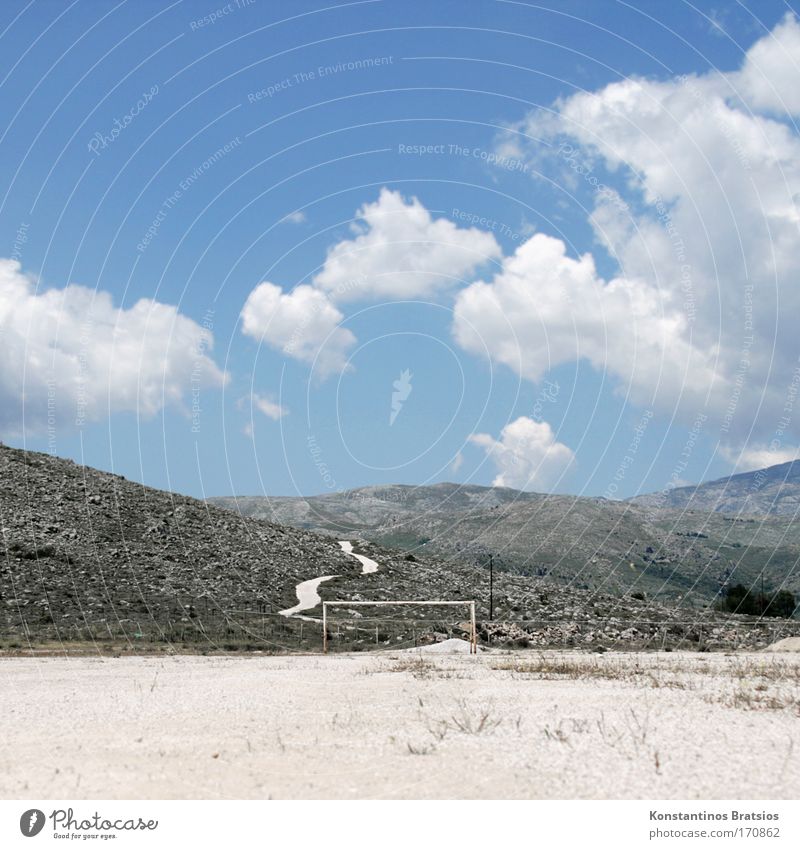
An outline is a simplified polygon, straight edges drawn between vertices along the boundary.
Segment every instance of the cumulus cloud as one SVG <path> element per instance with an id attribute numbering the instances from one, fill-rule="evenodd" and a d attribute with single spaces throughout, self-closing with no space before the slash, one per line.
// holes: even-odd
<path id="1" fill-rule="evenodd" d="M 725 458 L 734 468 L 734 473 L 745 472 L 760 469 L 793 461 L 800 457 L 800 448 L 791 446 L 775 447 L 763 444 L 747 446 L 737 451 L 726 448 L 722 448 L 722 454 Z"/>
<path id="2" fill-rule="evenodd" d="M 492 234 L 476 228 L 461 228 L 445 218 L 434 219 L 417 198 L 406 199 L 400 193 L 383 188 L 377 201 L 365 204 L 356 213 L 358 220 L 353 226 L 355 238 L 338 242 L 329 251 L 323 267 L 314 279 L 314 285 L 326 291 L 337 301 L 380 299 L 426 298 L 459 284 L 487 261 L 500 257 L 502 251 Z"/>
<path id="3" fill-rule="evenodd" d="M 756 110 L 767 110 L 779 115 L 791 114 L 800 115 L 800 88 L 797 83 L 800 72 L 800 26 L 794 14 L 788 12 L 779 25 L 768 35 L 756 42 L 748 51 L 740 73 L 730 75 L 734 86 L 746 103 Z"/>
<path id="4" fill-rule="evenodd" d="M 574 454 L 569 447 L 557 441 L 550 425 L 522 416 L 503 427 L 499 440 L 485 433 L 471 435 L 470 441 L 484 449 L 496 466 L 498 473 L 492 483 L 496 486 L 503 486 L 526 490 L 548 490 L 557 484 L 575 462 Z"/>
<path id="5" fill-rule="evenodd" d="M 366 204 L 357 211 L 353 226 L 354 238 L 340 241 L 329 250 L 323 266 L 308 285 L 300 285 L 287 293 L 273 283 L 263 282 L 252 291 L 242 311 L 243 333 L 283 351 L 286 355 L 315 365 L 318 375 L 323 378 L 346 367 L 348 349 L 357 341 L 351 331 L 340 326 L 344 317 L 335 304 L 349 301 L 429 297 L 458 285 L 488 260 L 500 258 L 501 250 L 492 234 L 475 228 L 461 228 L 445 218 L 435 219 L 417 198 L 405 199 L 402 194 L 384 188 L 375 202 Z M 300 221 L 293 213 L 286 220 Z"/>
<path id="6" fill-rule="evenodd" d="M 18 261 L 0 259 L 0 425 L 11 434 L 99 420 L 111 413 L 126 411 L 150 417 L 169 404 L 187 411 L 185 400 L 190 390 L 223 386 L 226 378 L 209 356 L 214 341 L 210 330 L 181 314 L 176 307 L 143 298 L 127 310 L 115 307 L 110 294 L 75 285 L 38 292 L 34 280 L 22 273 Z"/>
<path id="7" fill-rule="evenodd" d="M 572 190 L 594 196 L 591 224 L 598 243 L 618 263 L 618 274 L 609 280 L 598 279 L 591 256 L 569 258 L 561 241 L 535 237 L 516 251 L 492 280 L 473 284 L 457 299 L 454 331 L 461 344 L 473 350 L 481 336 L 494 356 L 534 380 L 552 364 L 582 357 L 619 377 L 619 387 L 643 402 L 652 392 L 654 405 L 690 422 L 701 408 L 733 451 L 754 439 L 768 440 L 792 398 L 793 374 L 798 365 L 796 317 L 800 311 L 800 253 L 796 248 L 800 214 L 795 200 L 800 196 L 800 138 L 787 117 L 800 111 L 800 24 L 790 15 L 749 50 L 740 69 L 660 80 L 626 79 L 593 92 L 579 92 L 556 103 L 554 110 L 531 112 L 501 143 L 538 162 L 546 155 L 569 175 Z M 782 426 L 797 442 L 797 421 Z M 621 203 L 609 186 L 622 193 L 627 203 Z"/>
<path id="8" fill-rule="evenodd" d="M 682 390 L 702 400 L 712 374 L 708 361 L 681 338 L 686 326 L 685 318 L 653 287 L 621 277 L 607 282 L 598 276 L 591 255 L 570 259 L 563 241 L 538 233 L 517 249 L 490 283 L 480 281 L 466 288 L 456 299 L 453 328 L 456 340 L 465 349 L 480 355 L 487 348 L 496 359 L 533 381 L 538 381 L 548 370 L 563 363 L 585 358 L 601 371 L 607 369 L 623 379 L 638 400 L 651 404 L 654 386 L 670 384 L 671 395 Z"/>
<path id="9" fill-rule="evenodd" d="M 237 405 L 240 410 L 244 410 L 247 404 L 252 418 L 253 410 L 257 410 L 270 420 L 277 421 L 290 413 L 288 409 L 271 398 L 257 393 L 252 393 L 252 395 L 240 398 Z M 249 438 L 254 436 L 253 420 L 246 422 L 242 429 L 243 434 Z"/>
<path id="10" fill-rule="evenodd" d="M 313 365 L 321 378 L 345 368 L 347 360 L 347 350 L 357 341 L 351 331 L 341 326 L 344 316 L 333 304 L 325 293 L 308 285 L 300 285 L 289 293 L 284 293 L 280 287 L 264 281 L 251 292 L 241 313 L 243 333 L 259 342 L 263 341 L 287 355 Z"/>
<path id="11" fill-rule="evenodd" d="M 563 171 L 561 185 L 590 200 L 595 255 L 568 250 L 563 240 L 537 233 L 505 258 L 492 235 L 436 218 L 417 200 L 386 189 L 359 210 L 353 236 L 334 245 L 311 285 L 282 296 L 276 286 L 266 301 L 281 314 L 313 312 L 312 332 L 286 350 L 311 362 L 327 343 L 324 370 L 342 369 L 354 337 L 339 327 L 341 303 L 358 299 L 436 297 L 457 287 L 452 333 L 464 349 L 491 356 L 530 380 L 538 381 L 554 366 L 582 359 L 613 376 L 618 392 L 688 423 L 703 411 L 729 456 L 774 461 L 760 450 L 779 428 L 783 443 L 800 443 L 800 428 L 795 420 L 798 360 L 796 318 L 800 311 L 798 228 L 800 224 L 800 138 L 792 118 L 800 113 L 800 24 L 791 12 L 748 50 L 739 68 L 661 79 L 627 79 L 561 99 L 549 110 L 533 110 L 497 143 L 502 150 L 540 165 L 547 158 Z M 285 349 L 295 331 L 279 320 L 276 329 L 266 331 L 270 310 L 262 309 L 245 331 Z M 610 257 L 616 266 L 600 275 Z"/>

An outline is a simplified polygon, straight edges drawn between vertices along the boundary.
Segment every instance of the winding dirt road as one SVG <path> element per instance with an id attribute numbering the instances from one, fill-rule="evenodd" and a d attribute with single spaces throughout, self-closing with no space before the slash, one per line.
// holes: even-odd
<path id="1" fill-rule="evenodd" d="M 366 557 L 366 556 L 354 553 L 352 543 L 349 541 L 339 541 L 339 544 L 344 552 L 358 559 L 362 566 L 362 574 L 368 574 L 377 572 L 379 568 L 377 562 Z"/>
<path id="2" fill-rule="evenodd" d="M 328 575 L 307 580 L 297 584 L 295 592 L 299 603 L 292 607 L 278 612 L 284 616 L 295 616 L 307 610 L 311 610 L 321 603 L 321 598 L 318 591 L 319 584 L 339 576 L 335 575 Z M 343 539 L 339 544 L 343 551 L 359 560 L 362 566 L 362 574 L 370 574 L 376 572 L 379 568 L 377 562 L 359 554 L 354 553 L 352 542 Z"/>

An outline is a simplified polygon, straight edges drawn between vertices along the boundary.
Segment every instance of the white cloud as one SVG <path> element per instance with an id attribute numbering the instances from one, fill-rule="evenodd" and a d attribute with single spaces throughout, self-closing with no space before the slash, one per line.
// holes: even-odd
<path id="1" fill-rule="evenodd" d="M 508 424 L 502 429 L 499 441 L 488 434 L 475 434 L 470 437 L 470 441 L 483 448 L 497 467 L 498 473 L 492 485 L 531 490 L 548 490 L 558 483 L 574 463 L 575 458 L 571 449 L 556 440 L 551 427 L 545 422 L 538 422 L 524 416 Z"/>
<path id="2" fill-rule="evenodd" d="M 178 308 L 145 298 L 127 309 L 114 307 L 110 294 L 75 285 L 37 292 L 34 280 L 21 273 L 19 262 L 0 258 L 0 424 L 13 434 L 25 430 L 37 431 L 56 424 L 60 426 L 99 420 L 111 413 L 126 411 L 150 417 L 169 404 L 187 411 L 185 399 L 191 390 L 223 386 L 226 378 L 208 355 L 214 345 L 211 331 L 178 312 Z"/>
<path id="3" fill-rule="evenodd" d="M 734 467 L 733 473 L 745 472 L 760 469 L 793 461 L 800 457 L 800 449 L 791 446 L 773 448 L 764 444 L 747 446 L 739 450 L 724 447 L 720 450 L 724 458 Z"/>
<path id="4" fill-rule="evenodd" d="M 319 376 L 323 378 L 346 367 L 348 349 L 357 341 L 351 331 L 340 326 L 344 317 L 334 303 L 359 300 L 428 297 L 457 285 L 488 260 L 500 258 L 500 248 L 492 234 L 475 228 L 460 228 L 446 219 L 435 219 L 416 198 L 406 199 L 399 193 L 383 188 L 376 202 L 364 204 L 356 213 L 358 221 L 352 227 L 356 238 L 340 241 L 330 249 L 322 268 L 309 285 L 299 285 L 287 294 L 273 283 L 263 282 L 250 294 L 242 312 L 243 332 L 259 341 L 263 340 L 295 359 L 315 364 Z"/>
<path id="5" fill-rule="evenodd" d="M 351 301 L 365 299 L 391 299 L 426 298 L 460 284 L 480 266 L 501 256 L 501 250 L 492 234 L 476 228 L 460 228 L 445 218 L 434 219 L 416 197 L 407 200 L 399 193 L 383 188 L 377 201 L 363 205 L 356 214 L 359 220 L 352 228 L 357 235 L 352 239 L 339 242 L 330 249 L 323 267 L 314 279 L 314 285 L 326 291 L 337 301 Z"/>
<path id="6" fill-rule="evenodd" d="M 534 110 L 498 143 L 503 152 L 540 164 L 548 157 L 563 170 L 562 186 L 580 195 L 593 195 L 590 223 L 600 250 L 616 261 L 616 270 L 601 275 L 593 254 L 568 251 L 562 240 L 537 233 L 504 259 L 493 235 L 434 218 L 419 201 L 386 189 L 359 210 L 354 236 L 333 246 L 312 284 L 287 295 L 305 309 L 313 291 L 324 298 L 317 309 L 323 319 L 290 353 L 309 362 L 342 319 L 336 304 L 355 299 L 435 297 L 458 286 L 452 332 L 464 349 L 491 356 L 530 380 L 539 381 L 555 365 L 581 360 L 613 376 L 616 389 L 636 401 L 692 423 L 701 411 L 708 415 L 707 430 L 719 435 L 731 458 L 744 446 L 767 444 L 794 399 L 800 288 L 800 252 L 797 248 L 800 219 L 800 138 L 790 117 L 800 114 L 800 23 L 790 14 L 748 50 L 740 69 L 663 79 L 628 79 L 559 100 L 551 110 Z M 324 364 L 329 372 L 343 367 L 353 336 L 335 334 Z M 789 442 L 800 442 L 798 421 L 780 424 Z M 568 143 L 573 154 L 558 153 L 560 142 Z M 478 282 L 471 282 L 482 267 L 490 268 Z M 286 332 L 273 334 L 284 347 Z"/>
<path id="7" fill-rule="evenodd" d="M 450 465 L 450 470 L 453 474 L 457 474 L 462 466 L 464 461 L 464 457 L 462 453 L 458 452 L 453 459 Z"/>
<path id="8" fill-rule="evenodd" d="M 574 192 L 594 194 L 592 224 L 597 240 L 618 263 L 619 275 L 608 281 L 598 279 L 591 256 L 569 259 L 560 243 L 532 240 L 518 249 L 491 282 L 472 285 L 458 298 L 455 333 L 465 347 L 474 348 L 483 337 L 494 356 L 535 380 L 552 363 L 583 357 L 620 377 L 619 388 L 642 400 L 652 393 L 654 406 L 673 410 L 686 422 L 703 409 L 730 447 L 767 439 L 777 426 L 790 394 L 797 362 L 796 323 L 800 308 L 800 254 L 797 250 L 800 188 L 800 139 L 785 118 L 800 111 L 800 26 L 791 14 L 749 50 L 741 70 L 662 80 L 629 79 L 560 100 L 553 111 L 534 111 L 511 130 L 551 142 L 550 148 L 511 133 L 512 145 L 531 160 L 541 161 L 545 151 L 569 175 Z M 621 192 L 629 203 L 628 209 L 598 188 L 606 183 Z M 557 153 L 561 142 L 570 144 L 570 157 Z M 787 426 L 797 442 L 798 421 Z"/>
<path id="9" fill-rule="evenodd" d="M 752 108 L 767 110 L 779 115 L 791 114 L 800 115 L 800 88 L 797 83 L 800 72 L 800 26 L 795 16 L 790 11 L 772 32 L 758 41 L 747 51 L 746 58 L 740 73 L 730 75 L 734 86 Z"/>
<path id="10" fill-rule="evenodd" d="M 278 285 L 263 281 L 250 293 L 241 314 L 244 333 L 259 342 L 263 341 L 287 355 L 313 365 L 321 378 L 345 368 L 347 360 L 347 350 L 357 341 L 351 331 L 340 326 L 344 317 L 324 293 L 308 285 L 297 286 L 291 293 L 284 293 Z"/>
<path id="11" fill-rule="evenodd" d="M 466 288 L 456 299 L 453 328 L 456 340 L 465 349 L 480 355 L 487 348 L 494 358 L 532 381 L 539 381 L 549 369 L 564 363 L 586 358 L 597 370 L 610 370 L 630 388 L 634 398 L 647 405 L 652 402 L 655 387 L 668 387 L 670 398 L 681 391 L 692 395 L 694 402 L 702 401 L 712 374 L 707 357 L 699 354 L 681 338 L 686 329 L 685 319 L 656 288 L 620 277 L 607 282 L 598 277 L 591 254 L 575 259 L 568 257 L 563 241 L 539 233 L 520 246 L 506 261 L 491 283 L 477 282 Z"/>
<path id="12" fill-rule="evenodd" d="M 267 397 L 253 393 L 252 398 L 252 404 L 266 417 L 276 421 L 288 414 L 288 409 Z"/>
<path id="13" fill-rule="evenodd" d="M 303 223 L 307 220 L 306 214 L 299 210 L 290 213 L 284 217 L 283 221 L 290 223 L 298 224 Z"/>
<path id="14" fill-rule="evenodd" d="M 257 393 L 252 393 L 252 395 L 240 398 L 236 405 L 240 410 L 244 410 L 248 405 L 251 416 L 253 415 L 253 410 L 257 410 L 265 416 L 273 421 L 277 421 L 289 414 L 289 410 L 268 396 L 264 396 Z M 242 428 L 242 432 L 247 438 L 252 438 L 254 434 L 253 422 L 251 417 L 251 421 L 246 422 Z"/>

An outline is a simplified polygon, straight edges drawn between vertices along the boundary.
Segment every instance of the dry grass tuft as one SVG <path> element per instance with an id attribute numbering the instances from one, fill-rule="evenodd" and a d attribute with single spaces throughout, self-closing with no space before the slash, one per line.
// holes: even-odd
<path id="1" fill-rule="evenodd" d="M 493 670 L 510 673 L 512 677 L 531 677 L 541 680 L 595 680 L 618 681 L 636 686 L 687 691 L 700 691 L 706 701 L 741 710 L 792 710 L 800 714 L 800 665 L 775 658 L 712 658 L 700 663 L 697 657 L 686 658 L 674 657 L 667 659 L 653 656 L 634 663 L 608 658 L 543 654 L 532 658 L 512 658 L 491 664 Z M 560 740 L 562 729 L 549 729 L 552 739 Z"/>

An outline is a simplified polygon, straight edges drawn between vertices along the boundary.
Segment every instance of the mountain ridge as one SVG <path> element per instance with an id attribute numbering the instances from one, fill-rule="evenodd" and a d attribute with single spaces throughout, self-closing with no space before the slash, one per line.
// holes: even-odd
<path id="1" fill-rule="evenodd" d="M 627 501 L 645 506 L 660 508 L 706 510 L 722 513 L 739 513 L 755 515 L 796 515 L 800 509 L 800 459 L 747 472 L 743 472 L 694 485 L 683 486 L 632 497 Z"/>
<path id="2" fill-rule="evenodd" d="M 491 552 L 498 567 L 517 574 L 545 577 L 554 582 L 621 595 L 635 591 L 675 601 L 690 593 L 709 603 L 732 582 L 766 581 L 772 586 L 800 590 L 796 566 L 800 557 L 800 529 L 780 514 L 732 515 L 720 511 L 667 507 L 634 499 L 623 501 L 568 495 L 550 495 L 474 485 L 440 484 L 428 486 L 384 485 L 307 497 L 232 497 L 209 499 L 214 503 L 249 516 L 264 518 L 322 533 L 352 536 L 415 554 L 424 553 L 461 565 L 483 563 Z"/>
<path id="3" fill-rule="evenodd" d="M 680 607 L 640 593 L 621 593 L 612 585 L 613 569 L 595 587 L 574 577 L 564 584 L 547 572 L 533 577 L 513 573 L 497 561 L 490 609 L 486 564 L 459 557 L 438 557 L 434 547 L 419 546 L 413 555 L 354 535 L 355 551 L 377 561 L 379 571 L 363 574 L 356 559 L 343 552 L 336 540 L 300 529 L 244 517 L 190 497 L 148 488 L 120 477 L 55 457 L 0 446 L 0 527 L 4 554 L 0 568 L 0 649 L 4 651 L 90 651 L 216 651 L 220 650 L 319 651 L 321 638 L 318 608 L 306 618 L 279 615 L 294 603 L 297 584 L 323 575 L 335 575 L 318 589 L 329 600 L 395 601 L 399 599 L 476 600 L 482 640 L 536 646 L 725 647 L 766 645 L 784 625 L 719 613 L 687 597 Z M 372 621 L 345 607 L 337 609 L 350 619 L 330 634 L 340 648 L 355 650 L 398 645 L 398 641 L 437 638 L 435 631 L 461 626 L 442 622 L 440 612 L 406 607 Z M 460 511 L 470 522 L 515 509 L 513 503 L 492 506 L 483 490 L 466 494 L 483 499 L 477 509 Z M 548 508 L 549 497 L 534 496 L 521 500 L 528 509 Z M 416 492 L 416 498 L 430 497 L 430 491 Z M 447 510 L 437 520 L 450 522 Z"/>

